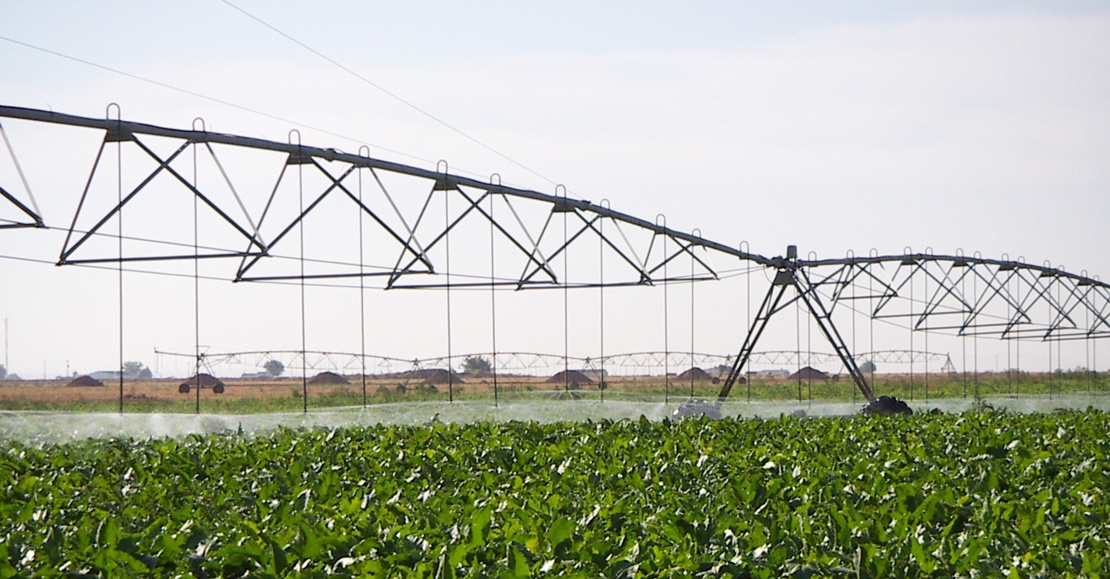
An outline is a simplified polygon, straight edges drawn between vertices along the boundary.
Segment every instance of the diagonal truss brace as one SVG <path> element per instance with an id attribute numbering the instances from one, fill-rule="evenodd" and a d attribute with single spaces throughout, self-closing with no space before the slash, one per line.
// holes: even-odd
<path id="1" fill-rule="evenodd" d="M 196 147 L 197 143 L 185 141 L 171 155 L 163 159 L 133 135 L 122 135 L 108 130 L 105 135 L 90 173 L 67 234 L 59 260 L 58 265 L 176 260 L 258 256 L 267 255 L 267 246 L 258 239 L 257 230 L 253 233 L 247 231 L 201 191 L 170 165 L 190 146 Z M 123 257 L 84 259 L 73 259 L 73 254 L 115 216 L 116 216 L 162 172 L 168 173 L 179 182 L 249 242 L 247 251 L 146 257 Z M 91 228 L 83 233 L 71 244 L 74 234 L 78 233 L 76 226 L 87 198 L 106 146 L 112 142 L 127 141 L 131 141 L 159 164 Z"/>
<path id="2" fill-rule="evenodd" d="M 869 402 L 875 400 L 874 393 L 832 320 L 831 315 L 817 291 L 820 285 L 811 283 L 808 273 L 797 264 L 795 247 L 789 245 L 786 258 L 777 258 L 775 278 L 758 310 L 743 344 L 725 380 L 716 402 L 717 407 L 721 406 L 740 377 L 768 323 L 773 316 L 790 304 L 800 300 L 806 307 L 848 371 L 857 387 Z M 785 292 L 792 287 L 796 292 L 796 297 L 781 305 Z"/>

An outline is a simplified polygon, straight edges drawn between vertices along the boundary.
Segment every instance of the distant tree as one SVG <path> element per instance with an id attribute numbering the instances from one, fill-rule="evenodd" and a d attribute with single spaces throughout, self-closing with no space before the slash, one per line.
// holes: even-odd
<path id="1" fill-rule="evenodd" d="M 859 370 L 863 373 L 873 373 L 877 371 L 877 367 L 873 361 L 869 360 L 859 365 Z"/>
<path id="2" fill-rule="evenodd" d="M 269 374 L 275 377 L 280 376 L 284 372 L 285 368 L 284 364 L 280 361 L 275 359 L 271 359 L 264 364 L 263 367 Z"/>
<path id="3" fill-rule="evenodd" d="M 0 364 L 0 380 L 4 380 L 7 376 L 7 371 L 6 367 L 2 364 Z"/>
<path id="4" fill-rule="evenodd" d="M 492 370 L 492 365 L 488 359 L 480 356 L 467 356 L 462 364 L 461 368 L 464 373 L 474 375 L 489 374 Z"/>
<path id="5" fill-rule="evenodd" d="M 152 371 L 141 362 L 137 361 L 128 361 L 123 364 L 123 368 L 124 372 L 130 373 L 141 379 L 148 379 L 152 378 Z"/>

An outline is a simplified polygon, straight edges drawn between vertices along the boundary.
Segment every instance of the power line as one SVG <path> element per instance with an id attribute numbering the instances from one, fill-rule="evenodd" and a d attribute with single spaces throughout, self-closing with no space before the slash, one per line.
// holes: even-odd
<path id="1" fill-rule="evenodd" d="M 349 141 L 355 143 L 364 144 L 377 150 L 424 163 L 434 165 L 437 161 L 378 145 L 369 144 L 361 139 L 284 117 L 215 97 L 94 62 L 6 36 L 0 34 L 0 39 L 20 46 L 139 81 L 260 116 Z M 421 112 L 454 131 L 516 165 L 550 183 L 555 184 L 552 180 L 478 141 L 455 128 L 423 111 L 393 94 L 381 89 L 388 94 Z M 456 173 L 469 175 L 476 178 L 487 178 L 487 175 L 457 167 L 453 167 Z M 578 197 L 571 192 L 567 192 L 573 197 Z"/>
<path id="2" fill-rule="evenodd" d="M 135 74 L 77 57 L 1 35 L 0 39 L 20 46 L 85 65 L 184 94 L 292 125 L 319 132 L 331 136 L 362 144 L 362 140 L 326 129 L 311 125 L 229 101 Z M 377 145 L 367 145 L 381 151 L 434 165 L 435 161 Z"/>
<path id="3" fill-rule="evenodd" d="M 556 182 L 497 150 L 429 112 L 360 74 L 256 16 L 228 0 L 221 0 L 227 5 L 260 24 L 354 77 L 460 136 L 555 186 Z"/>

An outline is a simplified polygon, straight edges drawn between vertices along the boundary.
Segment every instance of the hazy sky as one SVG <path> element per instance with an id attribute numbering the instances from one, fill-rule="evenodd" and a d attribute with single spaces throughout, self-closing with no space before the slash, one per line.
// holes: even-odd
<path id="1" fill-rule="evenodd" d="M 446 158 L 453 169 L 551 193 L 558 182 L 583 199 L 607 198 L 615 209 L 650 219 L 662 212 L 670 226 L 734 245 L 745 239 L 754 252 L 776 256 L 788 243 L 819 256 L 920 250 L 1018 257 L 1110 278 L 1110 194 L 1110 9 L 1097 2 L 749 3 L 717 2 L 520 3 L 500 2 L 295 3 L 237 0 L 233 3 L 414 106 L 345 72 L 223 2 L 0 2 L 0 103 L 101 117 L 108 102 L 120 103 L 125 119 L 185 128 L 199 115 L 211 129 L 281 140 L 298 127 L 304 143 L 351 150 L 368 143 L 374 156 L 429 167 Z M 11 320 L 10 368 L 28 377 L 113 367 L 118 353 L 115 275 L 0 259 L 0 314 Z M 202 343 L 221 350 L 300 348 L 297 295 L 287 288 L 255 288 L 203 283 Z M 8 128 L 49 224 L 67 226 L 97 143 L 7 120 Z M 193 344 L 192 281 L 135 278 L 129 281 L 125 357 L 154 364 L 153 347 L 187 351 Z M 444 354 L 441 306 L 434 295 L 374 297 L 372 351 L 407 358 Z M 506 298 L 500 338 L 510 348 L 562 352 L 561 301 L 548 297 L 528 302 Z M 626 314 L 613 305 L 607 352 L 662 348 L 658 290 L 628 291 Z M 357 296 L 317 289 L 321 305 L 309 309 L 309 348 L 357 351 Z M 742 316 L 743 286 L 725 283 L 698 296 L 699 350 L 728 353 L 740 346 L 735 322 L 720 322 L 720 311 Z M 53 233 L 0 233 L 0 254 L 55 260 L 62 240 Z M 199 98 L 11 42 L 18 41 L 210 97 Z M 456 332 L 455 353 L 488 349 L 488 329 Z M 511 312 L 552 311 L 558 332 L 537 331 Z M 675 305 L 671 342 L 689 345 L 689 311 Z M 474 305 L 456 328 L 489 326 Z M 570 349 L 580 356 L 597 349 L 592 330 Z M 581 302 L 576 325 L 594 327 L 590 302 Z M 429 114 L 513 160 L 497 155 L 439 123 Z M 11 179 L 10 166 L 0 161 L 0 179 Z"/>

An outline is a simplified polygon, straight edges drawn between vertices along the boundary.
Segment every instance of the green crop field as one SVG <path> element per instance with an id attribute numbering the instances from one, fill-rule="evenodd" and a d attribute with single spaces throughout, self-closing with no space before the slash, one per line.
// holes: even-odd
<path id="1" fill-rule="evenodd" d="M 447 386 L 415 385 L 377 378 L 369 380 L 364 393 L 360 377 L 352 376 L 348 385 L 302 385 L 302 379 L 263 382 L 228 379 L 226 392 L 217 395 L 210 389 L 180 394 L 178 379 L 127 383 L 122 391 L 114 383 L 103 387 L 67 387 L 64 381 L 33 381 L 0 383 L 0 411 L 117 413 L 122 405 L 125 413 L 172 413 L 241 414 L 285 412 L 399 403 L 463 401 L 494 403 L 555 395 L 565 388 L 564 384 L 547 382 L 548 377 L 526 376 L 501 376 L 496 394 L 490 376 L 464 376 L 465 382 Z M 876 394 L 898 397 L 916 407 L 936 400 L 1020 398 L 1054 398 L 1077 394 L 1106 397 L 1110 392 L 1110 379 L 1105 374 L 1079 370 L 1054 373 L 986 372 L 967 374 L 878 374 L 867 377 Z M 865 403 L 857 388 L 850 378 L 837 376 L 827 380 L 756 376 L 751 383 L 737 384 L 732 390 L 729 402 Z M 722 387 L 707 380 L 690 383 L 674 376 L 610 377 L 606 391 L 594 384 L 572 385 L 576 397 L 594 400 L 676 401 L 691 398 L 716 399 Z"/>
<path id="2" fill-rule="evenodd" d="M 633 421 L 544 424 L 514 422 L 316 430 L 281 430 L 259 435 L 229 434 L 153 440 L 90 440 L 59 445 L 0 444 L 0 576 L 256 576 L 520 577 L 544 574 L 599 577 L 838 576 L 892 577 L 1105 576 L 1110 560 L 1110 414 L 1096 411 L 1025 415 L 985 410 L 959 415 L 663 422 Z"/>

